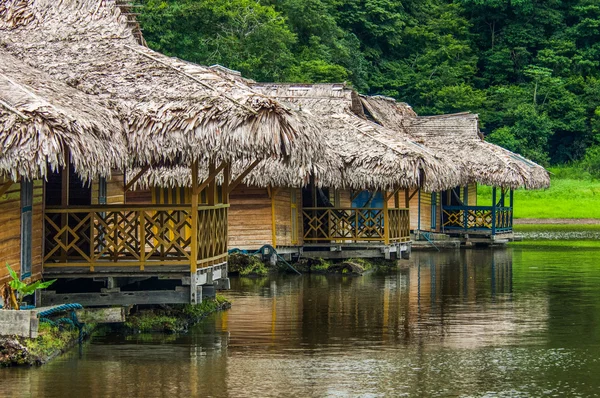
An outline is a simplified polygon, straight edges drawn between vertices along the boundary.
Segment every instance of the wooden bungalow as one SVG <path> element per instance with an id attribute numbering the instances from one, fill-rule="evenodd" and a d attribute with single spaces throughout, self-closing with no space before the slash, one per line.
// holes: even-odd
<path id="1" fill-rule="evenodd" d="M 521 188 L 530 189 L 539 189 L 548 187 L 550 183 L 549 174 L 543 167 L 503 148 L 485 141 L 479 130 L 478 116 L 470 113 L 420 117 L 407 105 L 385 97 L 360 97 L 372 120 L 413 138 L 416 142 L 449 159 L 466 171 L 467 176 L 466 183 L 444 190 L 419 189 L 410 194 L 413 211 L 411 229 L 419 233 L 424 232 L 426 237 L 428 232 L 442 233 L 459 237 L 466 241 L 477 243 L 504 242 L 512 237 L 513 213 L 513 190 Z M 477 196 L 477 184 L 492 186 L 492 199 L 490 203 L 483 203 Z"/>
<path id="2" fill-rule="evenodd" d="M 293 164 L 270 160 L 263 161 L 243 179 L 243 184 L 233 190 L 230 197 L 229 228 L 229 248 L 253 252 L 268 244 L 282 254 L 340 258 L 362 256 L 376 257 L 408 254 L 410 249 L 409 222 L 407 189 L 422 187 L 433 190 L 440 190 L 457 185 L 463 180 L 461 171 L 417 144 L 360 116 L 362 108 L 358 94 L 342 84 L 263 84 L 253 83 L 252 89 L 277 99 L 292 109 L 300 109 L 312 115 L 317 122 L 321 141 L 328 147 L 326 156 L 303 168 Z M 141 192 L 135 195 L 146 201 L 175 203 L 172 191 L 152 191 L 147 187 L 169 183 L 173 186 L 191 183 L 185 171 L 172 168 L 156 168 L 149 171 L 140 181 Z M 234 164 L 234 175 L 239 175 L 245 167 Z"/>
<path id="3" fill-rule="evenodd" d="M 42 266 L 44 255 L 44 221 L 45 203 L 63 200 L 62 193 L 44 189 L 44 181 L 54 172 L 70 165 L 76 182 L 88 182 L 93 179 L 110 177 L 111 169 L 121 167 L 125 164 L 127 152 L 123 130 L 116 114 L 103 107 L 97 99 L 57 81 L 41 71 L 35 69 L 0 49 L 0 224 L 0 287 L 9 279 L 6 263 L 24 279 L 36 280 L 42 277 Z"/>
<path id="4" fill-rule="evenodd" d="M 117 114 L 120 122 L 112 131 L 124 130 L 126 146 L 117 153 L 127 158 L 127 164 L 113 171 L 111 179 L 103 179 L 89 173 L 85 184 L 70 175 L 82 172 L 71 149 L 71 164 L 50 162 L 58 172 L 46 175 L 44 187 L 42 275 L 60 279 L 62 292 L 43 294 L 42 301 L 46 304 L 74 301 L 89 305 L 198 302 L 203 291 L 227 286 L 227 224 L 230 192 L 264 157 L 302 166 L 325 153 L 313 123 L 305 113 L 292 111 L 267 96 L 256 93 L 241 81 L 225 78 L 211 69 L 164 56 L 145 47 L 137 25 L 132 20 L 127 6 L 113 1 L 95 0 L 66 0 L 58 3 L 46 0 L 6 0 L 0 7 L 0 41 L 5 52 L 82 92 L 96 98 Z M 168 201 L 150 204 L 132 204 L 127 193 L 140 177 L 152 167 L 181 167 L 187 169 L 191 185 L 176 205 Z M 238 162 L 246 167 L 235 180 L 230 164 Z M 94 164 L 98 159 L 91 155 L 83 158 Z M 95 145 L 99 154 L 107 152 L 101 145 Z M 75 118 L 74 125 L 79 126 L 83 121 Z M 127 171 L 139 170 L 129 177 Z"/>

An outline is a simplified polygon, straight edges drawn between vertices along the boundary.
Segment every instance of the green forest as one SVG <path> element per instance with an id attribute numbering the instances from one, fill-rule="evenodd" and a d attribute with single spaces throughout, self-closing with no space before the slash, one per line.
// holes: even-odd
<path id="1" fill-rule="evenodd" d="M 418 114 L 425 115 L 470 111 L 480 114 L 482 131 L 489 140 L 546 165 L 577 164 L 594 174 L 600 174 L 600 2 L 596 0 L 143 0 L 139 18 L 149 47 L 167 54 L 201 64 L 220 64 L 242 72 L 244 76 L 260 81 L 289 82 L 346 82 L 362 93 L 386 95 L 411 104 Z"/>

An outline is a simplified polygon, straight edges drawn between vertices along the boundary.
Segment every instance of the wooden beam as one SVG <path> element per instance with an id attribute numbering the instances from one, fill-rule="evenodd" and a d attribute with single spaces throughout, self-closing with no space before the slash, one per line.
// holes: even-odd
<path id="1" fill-rule="evenodd" d="M 151 165 L 152 164 L 148 164 L 143 167 L 139 173 L 130 180 L 132 181 L 127 182 L 124 187 L 124 192 L 126 192 L 132 188 L 133 186 L 143 175 L 145 173 L 150 169 Z"/>
<path id="2" fill-rule="evenodd" d="M 396 193 L 398 193 L 401 188 L 396 188 L 395 190 L 389 193 L 389 195 L 384 191 L 383 190 L 384 196 L 384 200 L 387 201 L 396 195 Z"/>
<path id="3" fill-rule="evenodd" d="M 218 168 L 214 169 L 214 165 L 212 165 L 212 170 L 209 166 L 209 175 L 201 184 L 197 186 L 197 194 L 198 194 L 208 186 L 216 177 L 227 165 L 227 163 L 223 162 Z M 196 171 L 196 177 L 198 174 L 196 169 Z"/>
<path id="4" fill-rule="evenodd" d="M 243 180 L 262 160 L 263 159 L 257 159 L 247 168 L 230 184 L 228 193 L 231 193 Z"/>
<path id="5" fill-rule="evenodd" d="M 9 181 L 0 186 L 0 197 L 4 195 L 10 188 L 14 183 L 13 181 Z"/>
<path id="6" fill-rule="evenodd" d="M 412 200 L 412 199 L 415 195 L 416 194 L 420 191 L 420 188 L 418 188 L 411 194 L 410 194 L 408 199 L 410 200 L 408 201 Z"/>

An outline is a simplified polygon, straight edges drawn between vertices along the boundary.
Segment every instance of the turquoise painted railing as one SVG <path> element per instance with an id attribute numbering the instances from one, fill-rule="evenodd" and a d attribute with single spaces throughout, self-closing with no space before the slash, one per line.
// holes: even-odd
<path id="1" fill-rule="evenodd" d="M 504 206 L 444 206 L 442 209 L 442 224 L 444 230 L 453 231 L 477 231 L 481 232 L 490 231 L 492 235 L 499 233 L 512 232 L 513 208 Z"/>

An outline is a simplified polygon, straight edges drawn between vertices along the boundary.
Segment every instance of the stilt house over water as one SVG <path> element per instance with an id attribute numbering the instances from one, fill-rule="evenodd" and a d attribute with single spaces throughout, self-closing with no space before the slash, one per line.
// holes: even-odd
<path id="1" fill-rule="evenodd" d="M 115 112 L 110 111 L 95 97 L 81 92 L 53 79 L 42 71 L 33 68 L 0 49 L 0 222 L 2 226 L 0 233 L 0 286 L 10 279 L 6 263 L 23 278 L 40 279 L 42 274 L 44 235 L 44 196 L 60 201 L 63 197 L 60 191 L 44 191 L 44 180 L 58 171 L 70 165 L 74 183 L 81 185 L 94 179 L 110 177 L 111 170 L 122 168 L 128 159 L 124 132 Z M 47 220 L 46 224 L 64 221 L 65 214 L 58 214 L 64 220 Z"/>
<path id="2" fill-rule="evenodd" d="M 256 84 L 251 85 L 254 90 L 276 98 L 292 110 L 304 110 L 316 120 L 320 134 L 318 138 L 327 148 L 326 156 L 312 163 L 311 168 L 299 168 L 294 165 L 271 160 L 262 161 L 232 192 L 230 199 L 229 226 L 229 250 L 255 251 L 265 246 L 272 246 L 279 254 L 339 258 L 361 256 L 378 257 L 408 254 L 410 249 L 410 230 L 407 190 L 422 187 L 431 190 L 443 190 L 461 183 L 464 175 L 459 168 L 435 155 L 430 151 L 393 131 L 362 118 L 357 113 L 363 110 L 358 94 L 341 84 Z M 140 181 L 140 190 L 131 195 L 146 203 L 178 203 L 178 193 L 171 190 L 152 190 L 147 187 L 157 184 L 162 185 L 176 181 L 190 185 L 189 175 L 180 169 L 162 167 L 149 170 Z M 238 175 L 245 167 L 234 164 L 234 175 Z M 261 254 L 273 254 L 270 248 Z"/>
<path id="3" fill-rule="evenodd" d="M 303 112 L 292 111 L 267 96 L 257 94 L 241 82 L 225 78 L 208 68 L 170 58 L 146 48 L 136 23 L 132 22 L 128 6 L 109 0 L 5 0 L 0 5 L 0 44 L 5 52 L 27 64 L 42 70 L 53 78 L 98 99 L 117 114 L 126 139 L 126 149 L 116 151 L 127 158 L 127 166 L 114 170 L 110 179 L 98 178 L 96 172 L 78 167 L 86 156 L 62 155 L 63 163 L 49 160 L 51 165 L 61 167 L 37 185 L 37 196 L 42 195 L 43 239 L 41 258 L 43 276 L 58 278 L 57 293 L 47 292 L 41 297 L 44 305 L 72 301 L 86 305 L 197 302 L 201 293 L 228 286 L 226 273 L 229 199 L 230 190 L 240 182 L 232 179 L 231 163 L 246 162 L 248 168 L 239 175 L 244 177 L 262 158 L 281 159 L 302 166 L 325 155 L 313 123 Z M 134 205 L 128 203 L 126 194 L 149 167 L 188 167 L 192 185 L 187 200 L 175 206 L 171 204 Z M 93 148 L 107 158 L 111 152 L 98 145 Z M 125 179 L 126 169 L 139 169 L 137 175 Z M 89 154 L 87 161 L 93 164 L 100 155 Z M 4 128 L 2 134 L 11 136 L 18 131 Z M 99 115 L 97 123 L 107 123 L 110 118 Z M 73 176 L 78 173 L 86 176 L 85 184 Z M 85 119 L 75 119 L 74 124 L 86 125 Z M 108 167 L 101 164 L 97 167 L 107 175 Z M 13 171 L 11 178 L 21 178 Z M 139 285 L 142 291 L 132 291 Z"/>
<path id="4" fill-rule="evenodd" d="M 479 130 L 478 116 L 470 113 L 420 117 L 407 105 L 385 97 L 362 97 L 361 99 L 370 119 L 402 134 L 407 134 L 422 145 L 452 161 L 468 173 L 466 183 L 444 190 L 419 189 L 410 194 L 412 207 L 411 229 L 430 239 L 429 233 L 441 233 L 462 238 L 463 242 L 481 243 L 504 242 L 513 238 L 513 191 L 520 188 L 531 189 L 547 188 L 550 184 L 549 173 L 541 166 L 521 156 L 496 145 L 486 142 Z M 481 203 L 477 196 L 477 184 L 492 186 L 492 203 Z"/>

